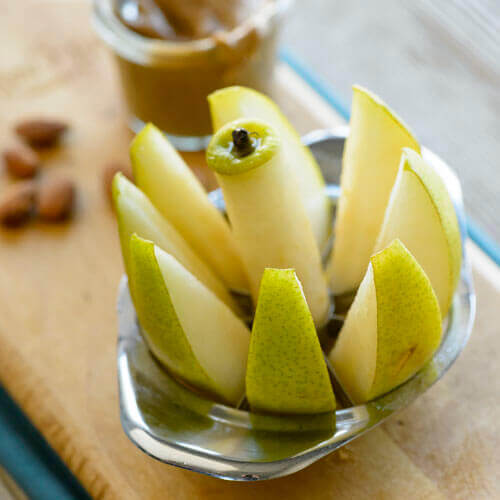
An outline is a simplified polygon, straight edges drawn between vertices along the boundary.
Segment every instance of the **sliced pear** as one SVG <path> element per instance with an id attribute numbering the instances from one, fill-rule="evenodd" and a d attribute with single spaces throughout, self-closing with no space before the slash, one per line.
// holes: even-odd
<path id="1" fill-rule="evenodd" d="M 218 396 L 223 401 L 235 405 L 243 397 L 246 364 L 250 337 L 249 329 L 229 308 L 173 257 L 149 241 L 133 235 L 130 242 L 131 274 L 130 278 L 133 283 L 135 308 L 147 343 L 154 354 L 173 374 L 199 389 Z"/>
<path id="2" fill-rule="evenodd" d="M 419 151 L 419 144 L 407 127 L 379 98 L 365 89 L 354 85 L 350 128 L 350 132 L 345 144 L 341 178 L 341 193 L 335 225 L 335 238 L 332 259 L 329 266 L 329 274 L 332 291 L 337 295 L 355 290 L 363 278 L 383 220 L 384 214 L 397 174 L 402 148 L 408 147 Z"/>
<path id="3" fill-rule="evenodd" d="M 268 413 L 295 414 L 313 414 L 333 411 L 335 407 L 335 399 L 326 365 L 313 322 L 301 285 L 293 269 L 268 269 L 263 273 L 256 313 L 253 324 L 248 360 L 246 379 L 246 395 L 252 410 Z"/>
<path id="4" fill-rule="evenodd" d="M 261 121 L 242 119 L 227 124 L 214 135 L 207 150 L 207 163 L 215 172 L 223 193 L 234 236 L 245 266 L 253 298 L 256 304 L 262 272 L 267 267 L 296 269 L 315 322 L 319 325 L 325 321 L 329 310 L 328 290 L 319 252 L 306 211 L 299 195 L 298 183 L 294 175 L 289 175 L 288 165 L 283 155 L 279 137 L 270 126 Z M 236 145 L 239 133 L 246 137 L 245 144 Z"/>
<path id="5" fill-rule="evenodd" d="M 405 149 L 402 156 L 400 168 L 386 212 L 384 222 L 375 249 L 379 251 L 395 238 L 399 238 L 420 264 L 428 276 L 437 296 L 443 317 L 447 315 L 459 277 L 461 264 L 461 242 L 458 222 L 453 205 L 445 185 L 437 172 L 423 160 L 419 154 L 410 149 Z"/>
<path id="6" fill-rule="evenodd" d="M 438 301 L 427 276 L 416 260 L 399 240 L 394 240 L 387 248 L 373 256 L 335 345 L 329 356 L 336 375 L 344 389 L 354 403 L 366 402 L 388 392 L 413 376 L 430 359 L 440 343 L 442 334 L 441 317 Z"/>
<path id="7" fill-rule="evenodd" d="M 129 246 L 131 234 L 135 233 L 146 239 L 151 240 L 161 248 L 171 254 L 185 267 L 210 289 L 223 301 L 237 312 L 238 309 L 232 297 L 227 289 L 211 270 L 193 251 L 177 231 L 156 209 L 142 191 L 132 184 L 126 177 L 119 173 L 115 177 L 113 181 L 113 202 L 117 216 L 120 239 L 126 273 L 130 277 L 130 251 Z"/>
<path id="8" fill-rule="evenodd" d="M 239 118 L 254 119 L 260 119 L 272 126 L 282 140 L 284 157 L 290 173 L 294 173 L 299 180 L 300 195 L 310 221 L 312 229 L 321 251 L 331 233 L 332 217 L 332 208 L 325 192 L 325 183 L 318 165 L 309 149 L 303 144 L 299 135 L 274 102 L 266 96 L 252 89 L 238 86 L 233 86 L 213 92 L 208 97 L 214 132 L 220 129 L 224 125 Z"/>
<path id="9" fill-rule="evenodd" d="M 194 174 L 163 134 L 153 124 L 149 124 L 134 138 L 130 149 L 131 159 L 137 186 L 145 193 L 158 210 L 177 230 L 198 255 L 210 266 L 229 288 L 239 290 L 248 290 L 248 282 L 229 227 L 223 216 L 209 200 L 204 189 Z"/>

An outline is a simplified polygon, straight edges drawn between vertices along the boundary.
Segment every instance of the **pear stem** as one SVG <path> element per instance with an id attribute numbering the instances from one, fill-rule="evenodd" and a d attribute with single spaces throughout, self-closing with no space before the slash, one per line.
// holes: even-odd
<path id="1" fill-rule="evenodd" d="M 232 131 L 233 149 L 238 156 L 242 157 L 247 156 L 252 153 L 255 149 L 254 143 L 252 141 L 249 132 L 244 128 L 237 128 Z"/>

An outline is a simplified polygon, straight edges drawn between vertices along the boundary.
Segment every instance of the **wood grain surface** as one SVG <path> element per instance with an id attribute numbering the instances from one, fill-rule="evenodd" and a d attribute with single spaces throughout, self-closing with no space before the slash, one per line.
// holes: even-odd
<path id="1" fill-rule="evenodd" d="M 30 0 L 6 3 L 0 18 L 0 145 L 16 143 L 10 128 L 18 118 L 33 115 L 54 116 L 68 120 L 73 127 L 63 147 L 46 155 L 46 174 L 57 171 L 66 172 L 79 186 L 77 213 L 71 222 L 57 227 L 35 222 L 20 230 L 0 232 L 0 380 L 93 497 L 101 499 L 306 499 L 365 499 L 500 498 L 500 363 L 500 340 L 497 313 L 500 297 L 500 270 L 472 245 L 479 308 L 474 333 L 464 353 L 443 380 L 410 407 L 374 431 L 293 476 L 266 482 L 247 484 L 226 482 L 165 465 L 148 457 L 130 443 L 121 429 L 117 396 L 116 363 L 117 326 L 115 304 L 118 281 L 123 272 L 114 217 L 102 189 L 102 167 L 108 160 L 126 161 L 130 135 L 114 69 L 107 53 L 89 28 L 89 4 L 83 1 Z M 277 70 L 276 96 L 300 131 L 339 124 L 341 119 L 286 67 Z M 189 155 L 189 161 L 203 169 L 200 155 Z M 8 181 L 2 173 L 0 188 Z"/>

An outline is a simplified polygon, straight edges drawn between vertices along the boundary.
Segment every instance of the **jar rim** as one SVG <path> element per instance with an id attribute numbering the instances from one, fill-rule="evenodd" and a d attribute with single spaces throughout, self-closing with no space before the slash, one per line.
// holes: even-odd
<path id="1" fill-rule="evenodd" d="M 119 18 L 114 9 L 115 0 L 93 0 L 93 23 L 96 30 L 105 43 L 121 56 L 138 63 L 147 63 L 191 55 L 201 55 L 217 49 L 223 40 L 225 47 L 236 47 L 240 41 L 244 39 L 256 30 L 259 35 L 265 36 L 269 29 L 285 14 L 293 0 L 274 0 L 267 2 L 254 13 L 244 21 L 230 30 L 222 32 L 219 40 L 212 36 L 194 40 L 180 41 L 163 40 L 144 37 L 126 26 Z"/>

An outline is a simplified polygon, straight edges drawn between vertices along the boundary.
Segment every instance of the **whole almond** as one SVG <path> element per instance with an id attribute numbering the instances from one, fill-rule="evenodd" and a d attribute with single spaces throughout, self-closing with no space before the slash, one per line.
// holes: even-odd
<path id="1" fill-rule="evenodd" d="M 112 184 L 114 176 L 119 172 L 123 173 L 130 181 L 134 182 L 132 168 L 127 164 L 123 164 L 116 162 L 111 162 L 104 166 L 103 171 L 103 185 L 105 194 L 111 199 L 112 195 Z"/>
<path id="2" fill-rule="evenodd" d="M 10 175 L 21 178 L 30 178 L 35 176 L 39 167 L 39 162 L 38 155 L 29 148 L 24 147 L 22 148 L 10 149 L 3 151 L 3 157 L 5 166 Z"/>
<path id="3" fill-rule="evenodd" d="M 58 222 L 68 217 L 71 213 L 73 208 L 76 188 L 72 180 L 66 177 L 60 176 L 53 176 L 42 179 L 39 185 L 36 200 L 36 211 L 41 219 L 50 222 Z"/>
<path id="4" fill-rule="evenodd" d="M 61 137 L 68 128 L 68 123 L 59 120 L 47 119 L 31 119 L 19 122 L 15 128 L 16 133 L 31 146 L 38 148 L 54 146 L 58 143 Z"/>
<path id="5" fill-rule="evenodd" d="M 29 219 L 33 212 L 35 193 L 35 184 L 31 181 L 23 181 L 7 187 L 0 197 L 0 222 L 6 226 L 18 226 L 25 222 Z"/>

